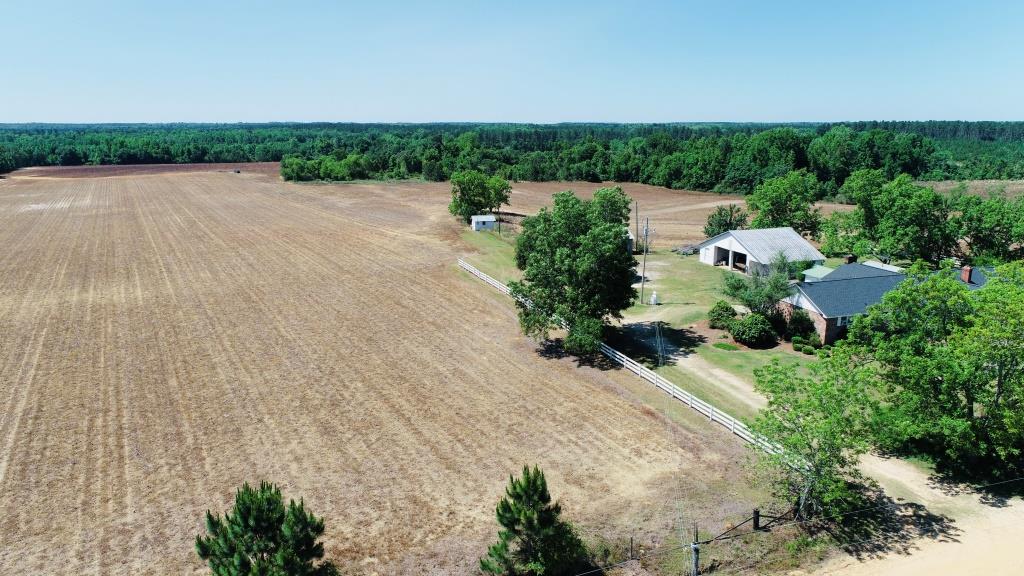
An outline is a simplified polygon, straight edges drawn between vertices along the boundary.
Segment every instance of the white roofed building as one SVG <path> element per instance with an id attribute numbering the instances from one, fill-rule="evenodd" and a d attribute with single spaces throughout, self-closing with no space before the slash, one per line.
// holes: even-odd
<path id="1" fill-rule="evenodd" d="M 475 215 L 471 216 L 471 227 L 473 231 L 491 230 L 495 229 L 497 219 L 495 215 L 491 214 L 486 214 L 482 215 Z"/>
<path id="2" fill-rule="evenodd" d="M 820 265 L 824 263 L 826 257 L 791 227 L 779 228 L 740 230 L 728 231 L 711 238 L 698 245 L 700 262 L 715 266 L 721 266 L 747 274 L 758 273 L 767 273 L 773 260 L 781 253 L 790 262 L 805 261 Z"/>

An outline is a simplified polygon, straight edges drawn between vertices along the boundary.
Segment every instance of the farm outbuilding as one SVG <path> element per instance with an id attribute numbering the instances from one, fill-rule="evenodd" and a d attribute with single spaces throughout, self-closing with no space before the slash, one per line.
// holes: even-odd
<path id="1" fill-rule="evenodd" d="M 779 228 L 728 231 L 711 238 L 698 245 L 700 262 L 714 266 L 720 266 L 747 274 L 768 272 L 772 262 L 780 253 L 790 262 L 806 261 L 819 265 L 824 263 L 826 257 L 791 227 Z"/>
<path id="2" fill-rule="evenodd" d="M 495 229 L 497 220 L 496 216 L 492 214 L 488 214 L 484 215 L 473 215 L 471 218 L 471 226 L 473 231 L 491 230 Z"/>
<path id="3" fill-rule="evenodd" d="M 821 265 L 816 265 L 803 271 L 803 280 L 806 282 L 813 282 L 820 281 L 834 271 L 834 269 Z"/>

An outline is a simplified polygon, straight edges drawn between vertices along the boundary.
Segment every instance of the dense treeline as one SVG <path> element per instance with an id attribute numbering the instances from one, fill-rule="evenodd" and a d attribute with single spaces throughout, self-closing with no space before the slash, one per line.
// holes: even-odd
<path id="1" fill-rule="evenodd" d="M 863 122 L 840 124 L 570 124 L 548 125 L 502 124 L 338 124 L 0 125 L 0 172 L 36 165 L 126 164 L 284 161 L 281 174 L 289 180 L 334 180 L 415 178 L 444 181 L 457 171 L 476 170 L 514 180 L 571 180 L 639 182 L 669 187 L 747 193 L 766 180 L 803 168 L 815 174 L 827 195 L 835 194 L 847 175 L 859 169 L 880 169 L 890 178 L 902 173 L 923 179 L 1024 178 L 1024 123 L 994 122 Z"/>
<path id="2" fill-rule="evenodd" d="M 681 131 L 675 136 L 666 131 L 656 131 L 644 136 L 630 136 L 630 126 L 621 128 L 623 138 L 607 137 L 618 133 L 606 127 L 589 134 L 585 129 L 573 134 L 562 132 L 569 129 L 546 129 L 536 135 L 530 127 L 512 127 L 467 131 L 451 137 L 445 134 L 414 134 L 401 141 L 389 133 L 377 147 L 390 151 L 382 156 L 343 143 L 329 154 L 308 158 L 289 156 L 282 163 L 282 176 L 289 180 L 345 180 L 367 178 L 421 176 L 429 180 L 444 180 L 457 171 L 476 170 L 514 180 L 552 181 L 565 180 L 639 182 L 672 188 L 747 193 L 766 180 L 800 169 L 812 170 L 824 184 L 823 195 L 835 193 L 850 172 L 864 168 L 880 169 L 893 176 L 904 173 L 920 176 L 926 172 L 935 147 L 931 141 L 920 136 L 878 130 L 859 132 L 839 126 L 819 136 L 810 128 L 778 127 L 755 131 L 740 129 L 728 134 L 717 126 Z"/>

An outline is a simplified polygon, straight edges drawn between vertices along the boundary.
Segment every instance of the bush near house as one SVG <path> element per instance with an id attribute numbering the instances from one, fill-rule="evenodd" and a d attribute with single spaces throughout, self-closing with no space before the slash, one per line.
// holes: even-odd
<path id="1" fill-rule="evenodd" d="M 816 337 L 816 333 L 815 326 L 812 319 L 806 311 L 802 309 L 795 309 L 791 315 L 787 323 L 785 333 L 785 338 L 795 342 L 797 337 L 803 338 L 806 337 Z"/>
<path id="2" fill-rule="evenodd" d="M 730 332 L 735 340 L 742 344 L 753 347 L 770 346 L 776 342 L 776 334 L 769 320 L 763 315 L 756 313 L 752 313 L 747 315 L 738 321 L 734 321 L 730 327 Z"/>
<path id="3" fill-rule="evenodd" d="M 714 329 L 729 329 L 732 324 L 735 320 L 737 314 L 734 308 L 727 302 L 723 300 L 718 300 L 708 313 L 709 322 L 709 326 Z"/>

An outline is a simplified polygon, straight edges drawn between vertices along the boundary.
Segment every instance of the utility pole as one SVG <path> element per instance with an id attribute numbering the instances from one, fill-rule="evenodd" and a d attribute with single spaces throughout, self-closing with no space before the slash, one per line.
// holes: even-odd
<path id="1" fill-rule="evenodd" d="M 640 235 L 639 226 L 640 224 L 639 219 L 638 202 L 639 201 L 635 200 L 634 214 L 635 218 L 635 224 L 636 232 L 635 237 L 636 241 L 639 241 Z"/>
<path id="2" fill-rule="evenodd" d="M 645 220 L 645 221 L 643 238 L 644 236 L 644 249 L 642 271 L 642 279 L 640 295 L 640 303 L 643 304 L 644 290 L 646 278 L 645 269 L 646 271 L 646 261 L 648 252 L 649 240 L 649 218 Z"/>
<path id="3" fill-rule="evenodd" d="M 699 568 L 699 547 L 697 523 L 694 521 L 693 537 L 693 541 L 691 545 L 692 555 L 692 576 L 699 576 L 700 571 Z"/>

